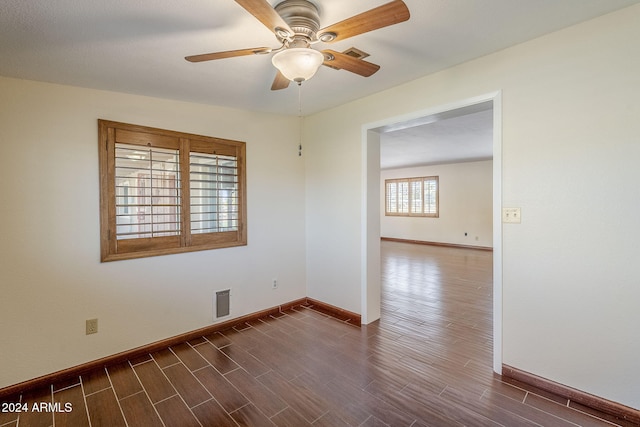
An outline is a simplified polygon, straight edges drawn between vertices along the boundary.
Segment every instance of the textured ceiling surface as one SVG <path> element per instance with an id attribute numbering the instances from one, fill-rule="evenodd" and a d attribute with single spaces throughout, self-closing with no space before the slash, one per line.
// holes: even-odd
<path id="1" fill-rule="evenodd" d="M 424 124 L 416 123 L 408 123 L 407 127 L 381 134 L 380 140 L 381 146 L 381 168 L 386 169 L 452 163 L 488 160 L 493 158 L 493 108 L 475 112 L 468 112 L 464 111 L 454 112 L 447 117 L 442 117 L 426 120 Z"/>
<path id="2" fill-rule="evenodd" d="M 246 56 L 199 63 L 186 62 L 185 55 L 267 46 L 278 47 L 278 42 L 270 31 L 233 0 L 193 0 L 185 3 L 172 0 L 1 0 L 0 5 L 0 75 L 4 76 L 280 114 L 307 115 L 351 101 L 636 3 L 640 0 L 405 0 L 412 16 L 408 21 L 331 44 L 317 43 L 313 48 L 343 51 L 355 47 L 369 54 L 366 60 L 382 66 L 378 73 L 366 78 L 344 71 L 321 67 L 315 76 L 300 87 L 294 84 L 283 90 L 271 92 L 270 87 L 276 73 L 269 55 Z M 385 131 L 381 138 L 382 168 L 476 160 L 491 158 L 492 119 L 490 111 L 478 111 L 406 124 L 400 129 Z M 322 28 L 383 4 L 390 0 L 311 0 L 319 8 Z M 270 0 L 272 6 L 280 0 Z"/>
<path id="3" fill-rule="evenodd" d="M 189 63 L 183 58 L 188 55 L 264 46 L 277 47 L 278 43 L 271 32 L 233 0 L 194 0 L 187 2 L 171 0 L 1 0 L 0 5 L 0 75 L 5 76 L 259 111 L 295 115 L 299 114 L 297 84 L 276 92 L 269 90 L 275 74 L 269 55 L 250 56 L 199 63 Z M 366 59 L 381 66 L 380 71 L 368 78 L 322 66 L 314 78 L 302 84 L 302 115 L 311 114 L 400 84 L 638 2 L 629 0 L 405 0 L 411 14 L 408 21 L 329 45 L 318 43 L 315 48 L 341 51 L 355 47 L 371 55 Z M 313 0 L 320 12 L 322 27 L 383 4 L 389 0 Z"/>

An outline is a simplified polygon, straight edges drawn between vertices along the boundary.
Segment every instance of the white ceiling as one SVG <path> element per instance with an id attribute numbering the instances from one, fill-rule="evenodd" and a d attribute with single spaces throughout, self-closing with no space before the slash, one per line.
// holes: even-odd
<path id="1" fill-rule="evenodd" d="M 493 110 L 491 101 L 471 106 L 420 118 L 381 129 L 380 140 L 381 150 L 380 154 L 381 162 L 380 169 L 389 169 L 418 166 L 487 160 L 493 158 Z"/>
<path id="2" fill-rule="evenodd" d="M 299 90 L 294 83 L 284 90 L 270 91 L 275 72 L 268 55 L 240 57 L 200 63 L 188 63 L 183 56 L 203 53 L 265 46 L 277 47 L 278 43 L 271 32 L 233 0 L 193 0 L 186 2 L 171 0 L 0 0 L 0 75 L 5 76 L 273 113 L 299 115 Z M 330 45 L 315 45 L 340 51 L 355 47 L 370 54 L 366 60 L 381 65 L 380 71 L 368 78 L 324 67 L 302 87 L 302 115 L 310 114 L 351 101 L 635 3 L 640 0 L 405 0 L 411 14 L 409 21 L 361 35 Z M 381 168 L 388 168 L 477 160 L 491 158 L 491 110 L 465 110 L 413 121 L 392 129 L 385 129 L 381 137 Z M 390 0 L 312 0 L 318 7 L 323 27 L 388 2 Z M 273 6 L 281 0 L 268 0 Z"/>
<path id="3" fill-rule="evenodd" d="M 1 0 L 0 5 L 0 75 L 11 77 L 50 82 L 251 110 L 298 115 L 298 88 L 292 84 L 288 89 L 274 92 L 269 89 L 276 72 L 268 55 L 233 58 L 195 64 L 184 61 L 184 56 L 226 50 L 278 45 L 272 33 L 233 0 Z M 302 113 L 309 114 L 347 102 L 522 42 L 559 29 L 636 3 L 640 0 L 405 0 L 411 13 L 409 21 L 361 35 L 330 45 L 315 45 L 342 51 L 354 46 L 370 54 L 368 61 L 381 65 L 380 71 L 369 78 L 324 67 L 302 87 Z M 320 11 L 322 27 L 383 4 L 389 0 L 314 0 Z"/>

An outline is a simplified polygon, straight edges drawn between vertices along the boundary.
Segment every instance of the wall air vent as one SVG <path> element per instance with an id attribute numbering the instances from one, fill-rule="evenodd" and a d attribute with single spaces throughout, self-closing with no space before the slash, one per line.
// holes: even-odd
<path id="1" fill-rule="evenodd" d="M 216 291 L 215 305 L 216 309 L 215 313 L 215 317 L 218 318 L 230 315 L 230 290 Z"/>

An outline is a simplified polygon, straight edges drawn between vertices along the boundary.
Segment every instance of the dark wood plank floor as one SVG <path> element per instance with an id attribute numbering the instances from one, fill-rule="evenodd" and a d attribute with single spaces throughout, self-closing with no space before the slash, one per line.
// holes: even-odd
<path id="1" fill-rule="evenodd" d="M 305 306 L 188 342 L 40 390 L 29 391 L 13 399 L 32 408 L 33 403 L 59 403 L 58 411 L 0 413 L 0 426 L 247 426 L 337 427 L 342 426 L 577 426 L 629 425 L 522 384 L 504 381 L 492 372 L 492 325 L 491 304 L 492 282 L 492 252 L 383 242 L 382 249 L 383 304 L 381 320 L 358 329 Z"/>

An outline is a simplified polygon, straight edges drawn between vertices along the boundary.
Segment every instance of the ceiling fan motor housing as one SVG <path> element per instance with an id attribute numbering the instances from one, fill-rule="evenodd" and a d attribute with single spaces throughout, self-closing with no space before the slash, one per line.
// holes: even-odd
<path id="1" fill-rule="evenodd" d="M 306 0 L 285 0 L 274 7 L 277 12 L 295 33 L 291 36 L 289 42 L 290 47 L 308 47 L 311 42 L 316 40 L 316 34 L 320 27 L 320 19 L 317 7 L 312 3 Z M 282 38 L 276 33 L 281 42 L 285 42 L 286 38 Z"/>
<path id="2" fill-rule="evenodd" d="M 410 18 L 410 13 L 403 0 L 394 0 L 382 5 L 350 17 L 334 24 L 320 28 L 320 14 L 317 4 L 319 0 L 281 0 L 274 8 L 271 4 L 271 0 L 236 0 L 237 3 L 256 18 L 273 33 L 281 44 L 279 48 L 260 47 L 245 49 L 240 49 L 189 56 L 184 59 L 193 62 L 200 62 L 249 55 L 273 53 L 272 62 L 278 71 L 271 89 L 276 90 L 287 88 L 289 81 L 301 82 L 312 77 L 321 65 L 351 72 L 364 77 L 369 77 L 379 70 L 381 66 L 362 60 L 367 55 L 356 54 L 346 51 L 341 53 L 330 49 L 317 50 L 310 47 L 317 42 L 330 43 L 406 21 Z"/>

